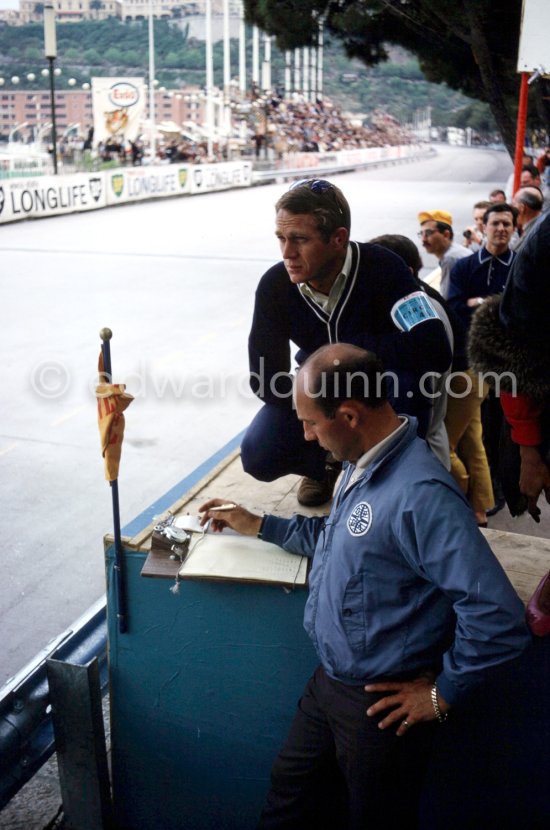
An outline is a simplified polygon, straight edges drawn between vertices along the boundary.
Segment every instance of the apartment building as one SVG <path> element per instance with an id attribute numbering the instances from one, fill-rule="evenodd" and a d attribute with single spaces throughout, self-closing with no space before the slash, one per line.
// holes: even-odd
<path id="1" fill-rule="evenodd" d="M 137 19 L 148 18 L 151 10 L 151 0 L 50 0 L 56 11 L 56 20 L 61 23 L 88 20 L 101 20 L 112 17 L 130 21 Z M 203 15 L 205 11 L 205 0 L 152 0 L 152 13 L 156 19 L 197 15 Z M 5 17 L 5 21 L 12 24 L 20 23 L 41 22 L 43 18 L 42 6 L 34 0 L 19 0 L 19 13 L 12 11 L 10 15 Z M 221 14 L 223 10 L 223 0 L 213 0 L 212 8 L 213 14 Z M 231 0 L 230 14 L 238 14 L 241 0 Z"/>
<path id="2" fill-rule="evenodd" d="M 41 132 L 47 134 L 51 120 L 50 95 L 48 91 L 23 90 L 8 90 L 0 87 L 0 140 L 7 140 L 8 136 L 16 129 L 18 134 L 11 136 L 17 140 L 28 140 Z M 155 121 L 158 125 L 163 122 L 173 122 L 184 129 L 190 124 L 203 124 L 205 120 L 205 104 L 202 90 L 197 87 L 187 87 L 169 91 L 155 90 Z M 88 130 L 93 124 L 92 96 L 90 90 L 74 90 L 56 90 L 55 100 L 56 127 L 60 135 L 72 128 L 81 135 L 86 135 Z M 149 100 L 146 96 L 146 117 L 148 118 Z"/>
<path id="3" fill-rule="evenodd" d="M 52 0 L 51 5 L 55 7 L 57 23 L 78 22 L 84 20 L 101 20 L 110 17 L 121 17 L 120 11 L 121 3 L 117 0 Z M 31 22 L 42 22 L 43 16 L 41 5 L 32 0 L 19 0 L 19 22 L 23 24 Z"/>

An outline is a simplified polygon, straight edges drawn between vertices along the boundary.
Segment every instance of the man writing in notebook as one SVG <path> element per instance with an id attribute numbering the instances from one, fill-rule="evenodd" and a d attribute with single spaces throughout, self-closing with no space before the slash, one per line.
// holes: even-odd
<path id="1" fill-rule="evenodd" d="M 522 604 L 477 527 L 469 506 L 449 474 L 416 434 L 415 418 L 398 416 L 386 400 L 381 362 L 371 353 L 346 343 L 319 348 L 301 367 L 295 382 L 294 402 L 306 441 L 315 441 L 346 465 L 328 517 L 260 517 L 239 506 L 216 514 L 217 498 L 202 504 L 203 522 L 212 519 L 214 531 L 229 527 L 280 545 L 284 550 L 313 557 L 304 622 L 321 662 L 306 687 L 285 745 L 274 764 L 271 787 L 258 827 L 263 828 L 345 827 L 364 830 L 392 826 L 415 828 L 421 780 L 434 730 L 454 705 L 464 703 L 494 667 L 517 657 L 529 643 Z M 332 825 L 323 809 L 333 798 L 339 778 L 346 783 L 342 820 Z"/>

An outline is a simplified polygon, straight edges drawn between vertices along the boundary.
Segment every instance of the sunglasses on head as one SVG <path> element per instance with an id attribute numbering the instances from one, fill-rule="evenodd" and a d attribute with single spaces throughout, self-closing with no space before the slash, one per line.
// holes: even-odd
<path id="1" fill-rule="evenodd" d="M 341 215 L 344 215 L 343 211 L 338 202 L 336 190 L 335 186 L 329 181 L 321 179 L 302 179 L 292 183 L 288 189 L 290 191 L 302 187 L 306 187 L 313 193 L 321 195 L 327 193 L 331 193 L 336 204 L 338 210 Z"/>
<path id="2" fill-rule="evenodd" d="M 300 187 L 306 187 L 314 193 L 324 193 L 329 190 L 334 190 L 333 184 L 326 180 L 320 179 L 301 179 L 294 182 L 288 188 L 289 191 Z"/>

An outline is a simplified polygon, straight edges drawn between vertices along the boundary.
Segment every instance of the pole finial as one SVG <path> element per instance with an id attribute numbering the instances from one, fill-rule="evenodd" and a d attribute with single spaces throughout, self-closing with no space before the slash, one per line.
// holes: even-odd
<path id="1" fill-rule="evenodd" d="M 112 337 L 112 331 L 109 327 L 105 327 L 100 330 L 100 337 L 103 341 L 107 341 L 111 339 Z"/>

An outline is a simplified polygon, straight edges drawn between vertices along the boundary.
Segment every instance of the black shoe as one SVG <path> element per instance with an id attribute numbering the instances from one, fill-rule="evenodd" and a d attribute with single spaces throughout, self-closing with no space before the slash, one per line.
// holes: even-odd
<path id="1" fill-rule="evenodd" d="M 504 499 L 497 499 L 497 500 L 494 506 L 486 511 L 486 515 L 489 517 L 496 515 L 498 512 L 504 508 L 506 503 Z"/>
<path id="2" fill-rule="evenodd" d="M 301 505 L 310 507 L 323 505 L 331 499 L 333 494 L 335 484 L 341 470 L 342 466 L 340 462 L 331 462 L 326 464 L 324 478 L 320 480 L 304 477 L 301 482 L 297 495 L 297 500 Z"/>

